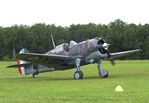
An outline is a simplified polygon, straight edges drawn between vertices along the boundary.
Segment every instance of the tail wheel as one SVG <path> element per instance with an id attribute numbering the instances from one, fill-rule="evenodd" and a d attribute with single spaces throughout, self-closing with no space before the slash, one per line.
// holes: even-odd
<path id="1" fill-rule="evenodd" d="M 81 71 L 76 71 L 74 74 L 74 79 L 83 79 L 83 72 Z"/>

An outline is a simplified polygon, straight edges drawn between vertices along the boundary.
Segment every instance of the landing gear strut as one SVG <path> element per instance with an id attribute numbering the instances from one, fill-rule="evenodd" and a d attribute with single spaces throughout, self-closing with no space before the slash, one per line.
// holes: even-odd
<path id="1" fill-rule="evenodd" d="M 32 75 L 33 78 L 35 78 L 35 75 L 38 75 L 38 68 L 36 67 L 35 66 L 36 70 Z"/>
<path id="2" fill-rule="evenodd" d="M 100 77 L 104 78 L 108 77 L 108 71 L 103 69 L 102 70 L 101 64 L 101 60 L 99 60 L 98 64 L 98 68 Z"/>
<path id="3" fill-rule="evenodd" d="M 76 59 L 76 72 L 74 74 L 74 79 L 83 79 L 83 73 L 80 69 L 80 64 L 81 60 L 80 59 Z"/>
<path id="4" fill-rule="evenodd" d="M 34 73 L 33 73 L 32 76 L 34 79 L 36 74 Z"/>

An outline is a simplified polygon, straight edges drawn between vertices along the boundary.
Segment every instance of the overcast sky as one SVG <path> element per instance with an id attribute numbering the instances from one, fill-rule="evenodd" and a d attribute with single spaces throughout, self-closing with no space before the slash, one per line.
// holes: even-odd
<path id="1" fill-rule="evenodd" d="M 15 24 L 33 25 L 33 24 L 37 23 L 56 24 L 54 25 L 68 26 L 72 24 L 81 24 L 94 23 L 99 24 L 99 23 L 103 24 L 107 24 L 116 19 L 121 19 L 126 22 L 129 23 L 133 23 L 137 24 L 141 23 L 142 24 L 149 23 L 149 0 L 0 0 L 0 26 L 5 26 L 3 27 L 11 26 Z"/>

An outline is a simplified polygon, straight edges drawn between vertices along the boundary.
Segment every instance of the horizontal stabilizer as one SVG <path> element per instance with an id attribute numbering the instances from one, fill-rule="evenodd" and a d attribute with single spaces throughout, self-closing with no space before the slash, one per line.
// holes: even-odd
<path id="1" fill-rule="evenodd" d="M 26 63 L 24 64 L 16 64 L 8 66 L 6 67 L 9 68 L 17 68 L 22 67 L 26 67 L 32 64 L 30 63 Z"/>

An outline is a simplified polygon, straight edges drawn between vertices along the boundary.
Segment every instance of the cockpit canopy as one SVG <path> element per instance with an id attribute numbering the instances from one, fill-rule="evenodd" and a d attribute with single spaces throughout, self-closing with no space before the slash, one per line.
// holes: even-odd
<path id="1" fill-rule="evenodd" d="M 55 47 L 54 49 L 48 52 L 48 54 L 52 53 L 53 54 L 62 53 L 60 52 L 67 51 L 75 45 L 78 44 L 74 41 L 70 41 L 70 44 L 66 43 L 64 43 Z"/>
<path id="2" fill-rule="evenodd" d="M 64 44 L 63 44 L 56 46 L 54 49 L 49 52 L 49 53 L 56 54 L 54 53 L 59 53 L 64 51 Z"/>
<path id="3" fill-rule="evenodd" d="M 77 42 L 73 41 L 72 39 L 70 42 L 69 48 L 70 48 L 77 44 Z"/>

